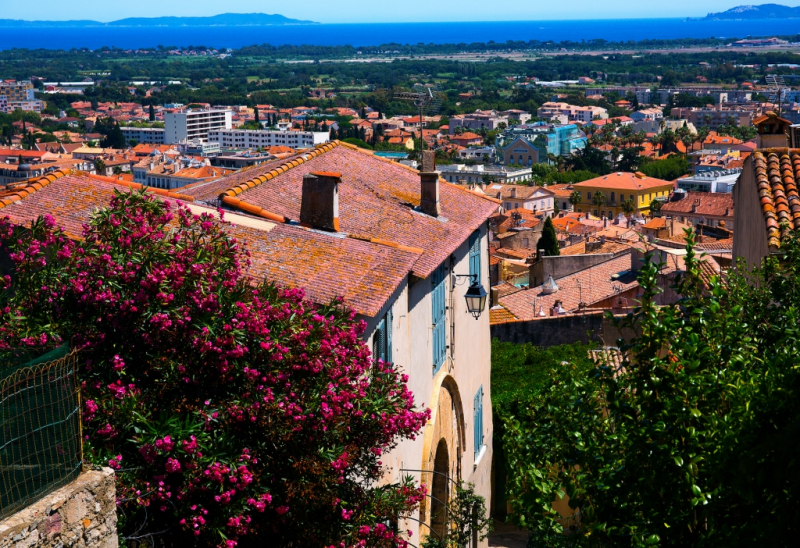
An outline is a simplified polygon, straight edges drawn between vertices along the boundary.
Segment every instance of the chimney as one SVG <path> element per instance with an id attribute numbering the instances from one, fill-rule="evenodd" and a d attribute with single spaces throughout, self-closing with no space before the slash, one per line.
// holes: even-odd
<path id="1" fill-rule="evenodd" d="M 513 198 L 515 198 L 517 197 L 516 188 L 514 187 L 512 187 L 510 191 L 511 194 L 509 195 Z"/>
<path id="2" fill-rule="evenodd" d="M 339 220 L 338 187 L 341 177 L 341 173 L 329 172 L 313 172 L 303 177 L 300 218 L 302 224 L 315 228 L 332 231 L 339 231 Z"/>
<path id="3" fill-rule="evenodd" d="M 436 217 L 440 214 L 439 189 L 439 178 L 440 174 L 436 171 L 435 160 L 435 153 L 432 151 L 422 151 L 422 167 L 420 172 L 421 188 L 421 193 L 420 210 L 424 213 L 431 216 Z"/>

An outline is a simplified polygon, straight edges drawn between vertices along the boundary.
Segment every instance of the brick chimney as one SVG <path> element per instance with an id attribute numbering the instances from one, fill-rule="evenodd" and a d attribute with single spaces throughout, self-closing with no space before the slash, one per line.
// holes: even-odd
<path id="1" fill-rule="evenodd" d="M 441 213 L 439 198 L 439 182 L 440 174 L 436 171 L 435 160 L 435 153 L 432 151 L 422 151 L 422 164 L 420 172 L 421 188 L 421 193 L 420 210 L 424 213 L 431 216 L 436 217 Z"/>
<path id="2" fill-rule="evenodd" d="M 314 228 L 332 231 L 339 231 L 339 220 L 338 187 L 341 177 L 341 173 L 329 172 L 313 172 L 303 177 L 300 218 L 300 223 Z"/>

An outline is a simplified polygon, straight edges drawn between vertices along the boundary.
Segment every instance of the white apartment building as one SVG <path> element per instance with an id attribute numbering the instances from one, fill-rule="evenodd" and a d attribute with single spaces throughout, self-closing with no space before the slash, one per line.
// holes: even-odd
<path id="1" fill-rule="evenodd" d="M 138 144 L 165 144 L 165 140 L 166 130 L 163 128 L 151 128 L 129 127 L 120 127 L 127 143 L 134 141 Z"/>
<path id="2" fill-rule="evenodd" d="M 205 141 L 209 140 L 209 132 L 216 130 L 230 130 L 232 126 L 232 114 L 231 110 L 215 109 L 185 109 L 178 112 L 165 112 L 164 116 L 165 128 L 165 144 L 174 144 L 189 140 L 198 140 Z"/>
<path id="3" fill-rule="evenodd" d="M 561 102 L 546 102 L 537 110 L 537 116 L 541 118 L 548 119 L 561 116 L 566 116 L 570 122 L 577 122 L 588 123 L 595 119 L 607 119 L 608 115 L 607 110 L 601 107 L 595 106 L 576 106 Z"/>
<path id="4" fill-rule="evenodd" d="M 4 113 L 8 113 L 8 100 L 6 96 L 4 95 L 0 95 L 0 112 Z"/>
<path id="5" fill-rule="evenodd" d="M 330 136 L 328 132 L 295 131 L 265 130 L 233 130 L 229 128 L 225 130 L 218 129 L 209 132 L 208 140 L 218 142 L 223 149 L 248 149 L 278 146 L 284 146 L 295 149 L 304 149 L 328 142 Z"/>

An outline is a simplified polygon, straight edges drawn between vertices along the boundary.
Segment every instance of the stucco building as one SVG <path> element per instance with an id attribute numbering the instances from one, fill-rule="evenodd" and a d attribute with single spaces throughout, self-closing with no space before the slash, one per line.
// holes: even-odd
<path id="1" fill-rule="evenodd" d="M 649 214 L 651 201 L 658 198 L 666 199 L 674 187 L 672 182 L 650 177 L 640 173 L 618 172 L 574 184 L 572 189 L 581 193 L 581 203 L 575 206 L 577 212 L 590 212 L 596 216 L 611 218 L 623 213 L 622 202 L 631 200 L 637 212 L 641 214 Z M 594 196 L 600 192 L 605 198 L 605 202 L 602 206 L 594 204 Z"/>

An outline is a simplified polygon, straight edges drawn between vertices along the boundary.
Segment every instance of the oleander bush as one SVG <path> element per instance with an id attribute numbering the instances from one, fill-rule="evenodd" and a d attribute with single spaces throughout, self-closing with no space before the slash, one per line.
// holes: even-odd
<path id="1" fill-rule="evenodd" d="M 338 301 L 322 307 L 305 299 L 302 291 L 257 282 L 246 275 L 247 247 L 227 233 L 225 223 L 142 193 L 117 193 L 107 208 L 95 212 L 78 242 L 67 237 L 49 215 L 26 226 L 16 226 L 6 218 L 0 225 L 7 272 L 3 280 L 0 351 L 10 353 L 19 347 L 44 348 L 67 341 L 80 350 L 85 454 L 90 463 L 116 468 L 121 539 L 198 546 L 404 546 L 394 523 L 415 508 L 425 491 L 406 478 L 398 484 L 379 483 L 384 471 L 380 458 L 403 438 L 414 438 L 430 415 L 415 408 L 404 377 L 391 363 L 375 362 L 361 338 L 365 325 Z"/>

